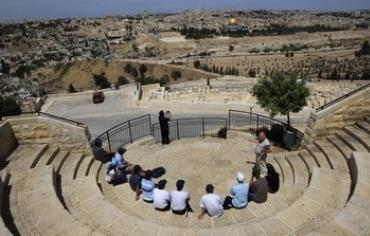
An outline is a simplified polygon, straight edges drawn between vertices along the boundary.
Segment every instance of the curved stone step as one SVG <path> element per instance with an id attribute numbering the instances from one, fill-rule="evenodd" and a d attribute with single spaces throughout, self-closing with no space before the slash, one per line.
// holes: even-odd
<path id="1" fill-rule="evenodd" d="M 312 172 L 312 168 L 315 167 L 320 167 L 320 165 L 314 157 L 310 154 L 306 148 L 304 148 L 300 150 L 298 155 L 300 156 L 303 162 L 304 162 L 308 172 L 311 174 Z"/>
<path id="2" fill-rule="evenodd" d="M 122 212 L 109 202 L 100 191 L 96 183 L 96 179 L 91 176 L 87 176 L 72 181 L 70 185 L 64 187 L 64 197 L 68 206 L 73 216 L 82 222 L 84 222 L 95 230 L 103 234 L 112 235 L 135 235 L 145 229 L 149 234 L 153 235 L 153 234 L 157 235 L 160 226 L 155 225 L 156 230 L 150 228 L 151 224 L 147 222 L 144 222 L 137 218 Z"/>
<path id="3" fill-rule="evenodd" d="M 347 173 L 349 174 L 347 161 L 345 157 L 334 145 L 325 139 L 321 139 L 323 140 L 318 140 L 314 141 L 314 143 L 318 148 L 326 157 L 328 159 L 329 159 L 332 164 L 334 169 L 340 171 Z"/>
<path id="4" fill-rule="evenodd" d="M 7 174 L 5 174 L 0 177 L 0 212 L 3 212 L 3 205 L 4 197 L 8 183 L 9 179 L 9 175 Z M 6 225 L 3 217 L 1 217 L 0 224 L 0 235 L 6 236 L 10 236 L 13 235 Z M 4 215 L 3 213 L 2 215 Z"/>
<path id="5" fill-rule="evenodd" d="M 61 176 L 61 185 L 68 185 L 76 176 L 79 165 L 83 159 L 84 158 L 83 153 L 77 152 L 73 152 L 73 151 L 69 153 L 69 154 L 65 161 L 64 161 L 60 170 L 58 174 Z"/>
<path id="6" fill-rule="evenodd" d="M 368 171 L 370 168 L 370 153 L 364 152 L 353 152 L 353 157 L 356 163 L 357 167 L 357 179 L 356 186 L 354 192 L 352 196 L 349 200 L 345 208 L 336 216 L 334 221 L 352 233 L 358 235 L 368 235 L 370 232 L 370 185 L 369 178 L 370 180 L 370 175 Z"/>
<path id="7" fill-rule="evenodd" d="M 345 131 L 353 137 L 360 143 L 370 152 L 370 134 L 367 133 L 367 132 L 356 126 L 346 126 L 345 128 L 344 126 L 344 131 Z"/>
<path id="8" fill-rule="evenodd" d="M 31 167 L 31 168 L 44 166 L 50 164 L 59 152 L 60 151 L 58 147 L 49 147 L 43 155 L 43 157 L 39 159 L 37 163 L 34 163 Z"/>
<path id="9" fill-rule="evenodd" d="M 310 184 L 305 192 L 301 198 L 293 203 L 292 205 L 276 214 L 276 215 L 272 217 L 279 221 L 281 225 L 286 225 L 293 231 L 297 231 L 302 227 L 308 222 L 315 218 L 325 207 L 328 201 L 330 201 L 332 195 L 331 190 L 333 190 L 335 186 L 335 178 L 333 172 L 334 171 L 326 170 L 319 168 L 314 167 L 313 170 L 312 176 Z"/>
<path id="10" fill-rule="evenodd" d="M 82 177 L 87 176 L 89 170 L 91 165 L 94 160 L 92 156 L 87 156 L 83 158 L 82 159 L 79 165 L 78 166 L 75 176 L 75 178 L 79 178 Z"/>
<path id="11" fill-rule="evenodd" d="M 43 154 L 44 154 L 48 147 L 47 145 L 21 145 L 12 153 L 10 162 L 6 169 L 12 175 L 11 182 L 15 181 L 19 178 L 22 177 L 25 172 L 29 169 L 30 169 L 33 164 L 33 163 L 37 163 L 38 159 L 40 159 Z M 17 149 L 20 148 L 19 150 Z"/>
<path id="12" fill-rule="evenodd" d="M 53 170 L 53 166 L 46 166 L 42 167 L 36 168 L 28 171 L 24 177 L 14 183 L 12 192 L 11 193 L 11 208 L 15 223 L 21 235 L 89 235 L 92 231 L 90 228 L 75 220 L 62 205 L 57 196 L 55 190 L 55 175 Z"/>
<path id="13" fill-rule="evenodd" d="M 370 133 L 370 122 L 362 121 L 357 121 L 356 123 L 358 127 L 362 129 L 368 133 L 369 135 Z"/>
<path id="14" fill-rule="evenodd" d="M 316 145 L 312 144 L 310 145 L 305 146 L 305 147 L 312 156 L 316 159 L 319 164 L 320 167 L 324 168 L 328 168 L 333 169 L 333 166 L 329 159 L 322 153 L 320 149 L 318 149 Z"/>
<path id="15" fill-rule="evenodd" d="M 65 150 L 61 150 L 54 158 L 51 163 L 47 163 L 48 165 L 51 164 L 54 166 L 56 174 L 57 173 L 59 173 L 61 169 L 63 164 L 68 156 L 70 152 L 71 151 Z"/>
<path id="16" fill-rule="evenodd" d="M 352 149 L 349 146 L 336 136 L 334 135 L 330 135 L 326 137 L 329 142 L 337 148 L 347 160 L 351 158 L 352 153 Z"/>
<path id="17" fill-rule="evenodd" d="M 367 150 L 363 145 L 356 140 L 353 136 L 342 130 L 339 130 L 335 132 L 335 135 L 348 146 L 354 151 L 361 151 L 366 152 Z"/>

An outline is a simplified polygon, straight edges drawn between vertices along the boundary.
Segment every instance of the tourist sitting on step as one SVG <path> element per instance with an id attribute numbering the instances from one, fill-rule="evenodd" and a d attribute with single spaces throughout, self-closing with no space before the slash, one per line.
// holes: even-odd
<path id="1" fill-rule="evenodd" d="M 130 177 L 129 180 L 129 184 L 131 188 L 135 193 L 135 199 L 136 201 L 139 200 L 141 192 L 141 183 L 142 179 L 145 174 L 142 169 L 140 165 L 135 165 L 133 168 L 133 172 Z"/>
<path id="2" fill-rule="evenodd" d="M 110 163 L 107 168 L 107 172 L 106 179 L 107 182 L 113 185 L 116 185 L 121 184 L 127 182 L 127 178 L 126 173 L 122 170 L 119 169 L 115 166 Z"/>
<path id="3" fill-rule="evenodd" d="M 103 163 L 105 163 L 111 161 L 111 159 L 113 155 L 114 154 L 110 153 L 103 149 L 102 145 L 102 141 L 99 139 L 94 140 L 94 141 L 92 145 L 92 149 L 93 155 L 95 160 L 100 161 Z"/>
<path id="4" fill-rule="evenodd" d="M 207 214 L 211 217 L 215 218 L 220 216 L 222 215 L 224 211 L 222 198 L 217 194 L 214 194 L 214 187 L 212 184 L 208 184 L 207 186 L 206 184 L 206 194 L 202 196 L 200 203 L 201 211 L 201 212 L 198 217 L 199 219 L 203 218 L 205 214 Z"/>
<path id="5" fill-rule="evenodd" d="M 153 199 L 154 207 L 155 209 L 161 211 L 166 211 L 170 209 L 170 195 L 169 193 L 165 188 L 167 181 L 165 180 L 160 180 L 157 185 L 157 188 L 154 189 L 154 201 Z"/>
<path id="6" fill-rule="evenodd" d="M 248 202 L 253 201 L 257 203 L 263 203 L 267 201 L 268 191 L 268 183 L 265 177 L 261 177 L 259 165 L 255 165 L 252 170 L 252 174 L 248 196 Z"/>
<path id="7" fill-rule="evenodd" d="M 245 175 L 240 172 L 238 172 L 236 176 L 237 182 L 231 189 L 230 192 L 231 196 L 227 196 L 224 201 L 223 205 L 224 209 L 229 209 L 232 207 L 239 209 L 244 208 L 247 206 L 248 200 L 249 184 L 244 182 L 245 180 Z"/>
<path id="8" fill-rule="evenodd" d="M 145 202 L 149 203 L 153 203 L 154 196 L 154 192 L 155 184 L 152 180 L 152 171 L 150 170 L 146 170 L 144 176 L 144 177 L 141 182 L 141 188 L 143 199 Z"/>
<path id="9" fill-rule="evenodd" d="M 268 182 L 269 192 L 271 193 L 275 193 L 279 190 L 280 182 L 279 173 L 276 172 L 274 167 L 272 164 L 268 163 L 267 162 L 266 168 L 267 166 L 268 173 L 266 177 L 265 177 Z"/>
<path id="10" fill-rule="evenodd" d="M 260 168 L 261 172 L 261 176 L 264 177 L 267 175 L 267 170 L 266 166 L 267 158 L 267 153 L 271 152 L 270 151 L 270 146 L 271 146 L 270 142 L 267 137 L 267 128 L 265 128 L 258 131 L 258 135 L 257 137 L 258 143 L 255 148 L 256 162 L 256 163 Z"/>
<path id="11" fill-rule="evenodd" d="M 117 152 L 115 154 L 113 159 L 112 157 L 112 164 L 116 165 L 118 168 L 123 170 L 127 173 L 132 173 L 133 169 L 133 165 L 125 160 L 124 155 L 127 150 L 124 148 L 119 148 Z"/>
<path id="12" fill-rule="evenodd" d="M 189 203 L 190 199 L 190 194 L 186 191 L 183 190 L 185 182 L 184 180 L 179 180 L 176 182 L 176 186 L 177 190 L 171 191 L 170 196 L 170 205 L 173 213 L 179 215 L 183 215 L 193 211 Z"/>

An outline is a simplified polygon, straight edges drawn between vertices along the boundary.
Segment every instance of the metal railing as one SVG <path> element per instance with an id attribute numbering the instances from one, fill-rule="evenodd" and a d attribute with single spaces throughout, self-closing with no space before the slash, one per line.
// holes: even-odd
<path id="1" fill-rule="evenodd" d="M 283 122 L 269 117 L 264 115 L 243 111 L 233 110 L 229 110 L 229 116 L 228 121 L 229 119 L 228 128 L 230 130 L 234 130 L 255 133 L 258 129 L 265 128 L 272 130 L 274 125 L 278 125 L 283 128 L 283 131 L 286 132 L 288 131 L 293 138 L 294 143 L 290 144 L 285 143 L 285 146 L 289 146 L 288 149 L 294 149 L 299 146 L 303 138 L 304 134 L 300 131 L 294 127 L 290 126 Z M 283 144 L 283 140 L 272 140 L 278 142 Z"/>
<path id="2" fill-rule="evenodd" d="M 151 118 L 149 114 L 147 115 L 141 116 L 127 121 L 123 123 L 117 125 L 106 131 L 102 134 L 96 138 L 101 140 L 103 144 L 103 149 L 111 151 L 116 151 L 120 147 L 124 146 L 146 136 L 148 136 L 152 134 L 151 122 Z"/>
<path id="3" fill-rule="evenodd" d="M 23 112 L 19 115 L 32 115 L 48 117 L 53 119 L 58 120 L 74 125 L 82 127 L 86 127 L 86 125 L 80 122 L 69 119 L 62 117 L 54 115 L 51 114 L 38 111 L 39 112 Z M 3 118 L 2 116 L 2 121 L 4 121 L 8 119 L 9 118 L 14 117 L 16 116 L 4 116 Z"/>
<path id="4" fill-rule="evenodd" d="M 320 107 L 316 108 L 316 110 L 314 111 L 318 112 L 325 109 L 326 108 L 343 100 L 353 95 L 370 87 L 370 83 L 367 84 L 352 91 L 331 101 L 327 103 Z"/>
<path id="5" fill-rule="evenodd" d="M 185 138 L 190 137 L 204 137 L 209 136 L 216 137 L 219 131 L 223 128 L 227 128 L 228 122 L 226 118 L 208 118 L 210 117 L 204 118 L 190 118 L 178 119 L 169 121 L 169 136 L 170 140 Z M 161 142 L 161 136 L 160 127 L 159 123 L 157 123 L 152 125 L 152 132 L 155 142 Z"/>
<path id="6" fill-rule="evenodd" d="M 170 140 L 192 137 L 215 137 L 219 136 L 219 131 L 224 128 L 231 130 L 254 133 L 258 129 L 264 127 L 271 129 L 274 125 L 278 125 L 284 129 L 285 134 L 288 130 L 295 142 L 289 146 L 294 148 L 286 148 L 289 149 L 294 149 L 299 146 L 304 134 L 300 131 L 292 127 L 290 127 L 285 123 L 275 119 L 262 115 L 244 111 L 230 110 L 228 118 L 207 117 L 197 118 L 188 118 L 169 120 L 169 136 Z M 125 122 L 113 127 L 97 137 L 103 144 L 103 148 L 111 152 L 117 150 L 118 148 L 134 142 L 139 139 L 148 136 L 152 136 L 155 142 L 161 142 L 161 132 L 159 123 L 152 124 L 151 116 L 148 114 Z"/>

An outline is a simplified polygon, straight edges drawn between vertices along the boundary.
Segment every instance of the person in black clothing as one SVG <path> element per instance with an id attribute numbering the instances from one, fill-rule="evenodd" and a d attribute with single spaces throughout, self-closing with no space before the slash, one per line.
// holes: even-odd
<path id="1" fill-rule="evenodd" d="M 269 192 L 272 193 L 276 193 L 279 189 L 280 181 L 279 177 L 279 173 L 276 172 L 274 167 L 272 164 L 268 163 L 266 165 L 268 172 L 268 176 L 267 174 L 266 179 L 268 182 L 269 188 Z"/>
<path id="2" fill-rule="evenodd" d="M 103 163 L 110 162 L 113 155 L 113 154 L 106 151 L 102 146 L 102 141 L 99 139 L 95 139 L 92 145 L 92 149 L 93 155 L 95 159 L 96 160 L 100 161 Z"/>
<path id="3" fill-rule="evenodd" d="M 140 165 L 135 165 L 133 168 L 133 172 L 129 179 L 129 184 L 131 188 L 135 193 L 135 198 L 136 202 L 138 200 L 141 193 L 141 181 L 144 175 L 144 173 Z"/>
<path id="4" fill-rule="evenodd" d="M 169 118 L 166 117 L 163 111 L 160 111 L 159 114 L 159 121 L 161 133 L 162 143 L 163 145 L 168 144 L 170 143 L 169 134 L 169 128 L 168 121 L 169 123 Z"/>

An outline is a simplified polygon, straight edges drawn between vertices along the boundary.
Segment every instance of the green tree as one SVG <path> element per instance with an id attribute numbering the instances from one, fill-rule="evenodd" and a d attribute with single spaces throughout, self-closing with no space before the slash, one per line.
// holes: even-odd
<path id="1" fill-rule="evenodd" d="M 21 109 L 20 106 L 15 98 L 16 97 L 11 96 L 3 97 L 0 96 L 0 117 L 3 116 L 7 116 L 18 115 L 21 113 Z"/>
<path id="2" fill-rule="evenodd" d="M 370 45 L 368 40 L 365 40 L 360 50 L 354 54 L 357 56 L 368 55 L 370 55 Z"/>
<path id="3" fill-rule="evenodd" d="M 68 88 L 68 92 L 70 93 L 74 93 L 78 91 L 74 88 L 74 87 L 72 83 L 70 83 Z"/>
<path id="4" fill-rule="evenodd" d="M 182 77 L 182 76 L 181 72 L 176 70 L 177 71 L 172 71 L 171 73 L 171 77 L 175 80 L 177 80 Z"/>
<path id="5" fill-rule="evenodd" d="M 265 110 L 269 112 L 271 117 L 273 117 L 279 113 L 287 116 L 287 121 L 289 127 L 290 125 L 290 114 L 291 112 L 295 113 L 300 111 L 306 104 L 306 100 L 309 95 L 309 89 L 305 85 L 304 80 L 299 80 L 296 74 L 285 74 L 280 72 L 276 72 L 272 74 L 270 78 L 264 78 L 258 81 L 255 85 L 252 90 L 253 95 L 257 97 L 259 103 Z"/>
<path id="6" fill-rule="evenodd" d="M 124 67 L 124 72 L 128 74 L 130 74 L 130 73 L 133 68 L 131 64 L 129 63 L 127 63 Z"/>
<path id="7" fill-rule="evenodd" d="M 118 85 L 124 85 L 129 83 L 129 81 L 126 77 L 122 76 L 119 76 L 119 78 L 117 80 Z"/>
<path id="8" fill-rule="evenodd" d="M 163 74 L 165 75 L 162 75 L 159 81 L 160 85 L 160 86 L 164 86 L 168 84 L 170 80 L 169 76 L 167 74 Z"/>
<path id="9" fill-rule="evenodd" d="M 103 72 L 100 74 L 95 74 L 94 73 L 93 78 L 95 81 L 95 85 L 100 86 L 100 90 L 101 89 L 109 88 L 110 87 L 110 83 L 109 82 L 105 76 L 105 73 Z"/>

